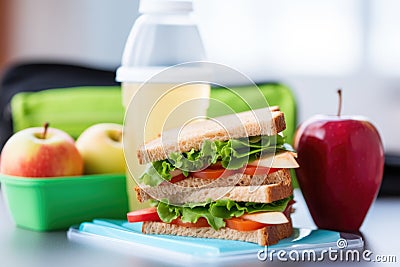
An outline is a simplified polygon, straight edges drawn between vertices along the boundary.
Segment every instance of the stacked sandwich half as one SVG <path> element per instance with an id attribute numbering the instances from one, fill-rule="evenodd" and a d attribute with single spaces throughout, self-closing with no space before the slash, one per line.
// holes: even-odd
<path id="1" fill-rule="evenodd" d="M 280 134 L 286 127 L 283 113 L 274 107 L 239 113 L 191 123 L 184 127 L 163 132 L 159 138 L 150 141 L 140 147 L 138 153 L 139 163 L 148 165 L 145 172 L 139 179 L 140 187 L 135 188 L 138 200 L 143 202 L 149 199 L 154 207 L 128 213 L 128 222 L 143 222 L 142 232 L 146 234 L 162 234 L 247 241 L 263 245 L 271 245 L 292 234 L 292 225 L 290 217 L 293 202 L 290 169 L 298 167 L 295 157 L 295 153 Z"/>

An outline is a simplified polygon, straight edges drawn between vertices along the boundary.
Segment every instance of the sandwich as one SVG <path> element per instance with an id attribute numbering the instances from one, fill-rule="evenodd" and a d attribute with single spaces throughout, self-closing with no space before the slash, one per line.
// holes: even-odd
<path id="1" fill-rule="evenodd" d="M 137 198 L 140 202 L 151 201 L 152 208 L 133 211 L 127 214 L 128 222 L 143 222 L 142 230 L 143 234 L 159 234 L 246 241 L 256 243 L 262 246 L 274 244 L 280 240 L 291 236 L 293 230 L 290 216 L 292 211 L 293 193 L 290 169 L 298 167 L 295 151 L 286 143 L 284 137 L 281 133 L 286 127 L 284 115 L 277 107 L 271 107 L 192 122 L 179 129 L 174 129 L 163 132 L 160 136 L 139 147 L 137 156 L 140 164 L 147 164 L 146 170 L 138 180 L 139 186 L 135 188 Z"/>

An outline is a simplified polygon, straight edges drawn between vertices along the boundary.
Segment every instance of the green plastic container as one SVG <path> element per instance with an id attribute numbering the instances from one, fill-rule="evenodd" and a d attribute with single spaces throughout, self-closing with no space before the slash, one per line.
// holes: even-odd
<path id="1" fill-rule="evenodd" d="M 39 231 L 61 230 L 66 229 L 72 225 L 85 221 L 89 221 L 95 218 L 105 218 L 124 219 L 128 210 L 128 202 L 126 190 L 126 179 L 124 174 L 112 174 L 90 175 L 71 177 L 31 178 L 0 175 L 1 186 L 12 217 L 18 226 L 29 229 Z"/>

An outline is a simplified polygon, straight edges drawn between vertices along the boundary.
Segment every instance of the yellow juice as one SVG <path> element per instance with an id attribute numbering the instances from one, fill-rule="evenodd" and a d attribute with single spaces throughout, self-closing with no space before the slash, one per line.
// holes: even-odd
<path id="1" fill-rule="evenodd" d="M 210 86 L 207 84 L 192 84 L 180 85 L 169 83 L 148 83 L 144 84 L 136 83 L 122 83 L 122 89 L 123 103 L 126 109 L 126 113 L 124 125 L 124 134 L 123 138 L 125 154 L 128 168 L 127 173 L 127 187 L 129 199 L 129 207 L 132 210 L 148 206 L 148 203 L 143 204 L 138 202 L 133 188 L 136 186 L 136 179 L 145 171 L 146 165 L 140 165 L 136 157 L 138 147 L 145 142 L 157 137 L 163 131 L 173 128 L 181 127 L 186 124 L 194 120 L 205 118 L 209 102 Z"/>

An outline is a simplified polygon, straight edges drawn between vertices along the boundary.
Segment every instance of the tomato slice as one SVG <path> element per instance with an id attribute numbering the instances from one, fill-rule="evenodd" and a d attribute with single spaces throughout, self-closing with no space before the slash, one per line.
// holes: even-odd
<path id="1" fill-rule="evenodd" d="M 153 221 L 157 221 L 157 222 L 161 221 L 161 220 L 158 215 L 156 207 L 150 207 L 152 208 L 147 208 L 130 212 L 127 215 L 128 222 L 138 222 Z"/>
<path id="2" fill-rule="evenodd" d="M 217 179 L 221 177 L 231 176 L 230 175 L 235 172 L 233 171 L 222 168 L 218 169 L 208 168 L 206 168 L 206 169 L 196 172 L 192 172 L 191 175 L 192 177 L 206 179 Z"/>
<path id="3" fill-rule="evenodd" d="M 168 182 L 172 183 L 176 183 L 185 179 L 186 178 L 182 173 L 178 175 L 171 178 L 172 179 Z"/>
<path id="4" fill-rule="evenodd" d="M 209 227 L 208 220 L 207 222 L 206 218 L 202 217 L 199 218 L 196 223 L 190 223 L 182 222 L 181 218 L 179 216 L 178 218 L 172 221 L 171 223 L 174 224 L 185 227 L 192 227 L 196 228 L 201 227 Z"/>
<path id="5" fill-rule="evenodd" d="M 245 168 L 244 173 L 245 174 L 253 176 L 254 175 L 269 174 L 277 171 L 281 169 L 277 168 L 271 168 L 260 166 L 247 165 Z"/>
<path id="6" fill-rule="evenodd" d="M 214 163 L 216 164 L 211 164 L 211 165 L 207 167 L 210 169 L 222 169 L 223 167 L 222 168 L 222 163 L 218 161 L 219 162 Z"/>
<path id="7" fill-rule="evenodd" d="M 245 167 L 237 170 L 228 170 L 221 167 L 223 166 L 216 164 L 215 164 L 203 170 L 196 172 L 192 172 L 191 175 L 193 177 L 205 179 L 217 179 L 221 177 L 224 177 L 229 176 L 235 173 L 239 173 L 243 172 L 245 174 L 253 176 L 253 175 L 264 174 L 269 174 L 280 170 L 280 168 L 271 168 L 259 166 L 246 165 Z"/>
<path id="8" fill-rule="evenodd" d="M 260 229 L 268 225 L 258 222 L 247 220 L 246 220 L 239 218 L 233 217 L 230 219 L 225 220 L 226 224 L 226 227 L 236 230 L 241 231 L 251 231 Z"/>

